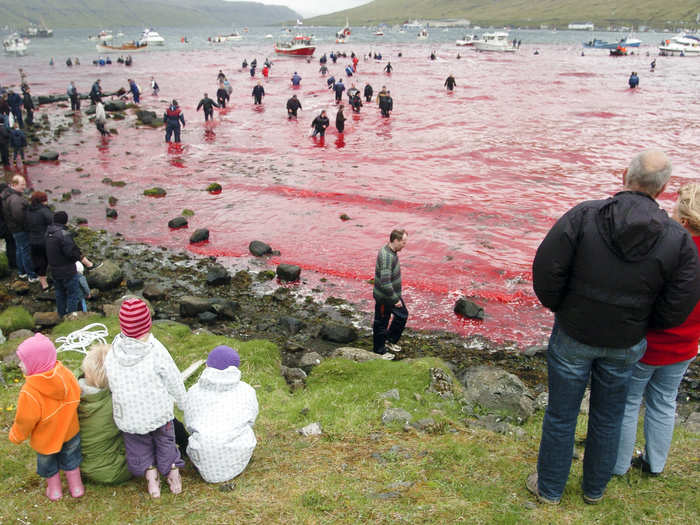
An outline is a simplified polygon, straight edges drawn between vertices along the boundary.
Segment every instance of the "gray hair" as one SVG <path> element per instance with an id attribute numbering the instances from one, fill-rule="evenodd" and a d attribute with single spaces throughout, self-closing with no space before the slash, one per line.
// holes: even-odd
<path id="1" fill-rule="evenodd" d="M 625 187 L 628 189 L 641 191 L 655 197 L 660 193 L 671 177 L 672 167 L 670 159 L 662 152 L 657 150 L 646 150 L 636 155 L 631 161 L 627 171 Z"/>

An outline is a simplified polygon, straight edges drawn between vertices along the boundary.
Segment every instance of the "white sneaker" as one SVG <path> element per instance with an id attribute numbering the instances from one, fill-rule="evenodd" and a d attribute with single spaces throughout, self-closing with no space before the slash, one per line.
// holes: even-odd
<path id="1" fill-rule="evenodd" d="M 388 360 L 393 360 L 395 356 L 393 354 L 386 352 L 388 353 L 380 354 L 381 359 Z"/>
<path id="2" fill-rule="evenodd" d="M 38 282 L 39 280 L 38 276 L 33 278 L 28 278 L 28 282 L 31 283 Z"/>
<path id="3" fill-rule="evenodd" d="M 28 274 L 20 274 L 17 276 L 21 279 L 26 279 L 28 276 Z"/>
<path id="4" fill-rule="evenodd" d="M 396 344 L 389 343 L 385 343 L 385 347 L 390 351 L 396 353 L 401 352 L 402 349 L 400 345 Z"/>

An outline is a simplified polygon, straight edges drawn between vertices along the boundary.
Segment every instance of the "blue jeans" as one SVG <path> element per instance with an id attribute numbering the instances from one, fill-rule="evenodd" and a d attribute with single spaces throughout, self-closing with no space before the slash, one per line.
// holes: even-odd
<path id="1" fill-rule="evenodd" d="M 581 403 L 589 378 L 591 383 L 590 407 L 583 467 L 583 492 L 587 497 L 596 498 L 601 497 L 611 476 L 616 456 L 629 379 L 635 364 L 644 354 L 646 347 L 646 339 L 628 348 L 595 347 L 583 344 L 567 335 L 555 320 L 547 352 L 548 367 L 549 401 L 544 418 L 538 460 L 538 488 L 540 495 L 548 499 L 558 501 L 563 493 L 571 466 L 576 426 Z"/>
<path id="2" fill-rule="evenodd" d="M 27 274 L 31 278 L 36 278 L 37 276 L 33 268 L 33 261 L 32 263 L 28 234 L 25 232 L 18 232 L 12 234 L 15 241 L 16 249 L 16 262 L 18 270 L 20 274 Z"/>
<path id="3" fill-rule="evenodd" d="M 37 453 L 37 473 L 42 477 L 49 478 L 56 474 L 59 470 L 70 471 L 79 467 L 82 461 L 81 444 L 81 439 L 79 431 L 74 437 L 64 443 L 61 449 L 58 453 L 46 455 Z"/>
<path id="4" fill-rule="evenodd" d="M 77 272 L 72 277 L 65 279 L 54 278 L 54 282 L 57 310 L 58 314 L 62 317 L 68 313 L 79 311 L 81 297 L 79 279 L 79 275 Z"/>
<path id="5" fill-rule="evenodd" d="M 636 439 L 638 419 L 642 398 L 645 400 L 646 411 L 644 416 L 645 460 L 649 465 L 652 473 L 659 473 L 663 471 L 670 449 L 675 420 L 676 401 L 679 385 L 689 365 L 694 358 L 685 361 L 663 366 L 648 365 L 640 362 L 636 364 L 630 381 L 620 437 L 616 463 L 612 473 L 622 476 L 629 469 Z"/>

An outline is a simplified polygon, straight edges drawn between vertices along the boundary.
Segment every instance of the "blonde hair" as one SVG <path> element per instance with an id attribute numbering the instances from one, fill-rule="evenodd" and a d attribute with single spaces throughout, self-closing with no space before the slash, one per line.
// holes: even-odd
<path id="1" fill-rule="evenodd" d="M 691 183 L 685 185 L 680 188 L 677 204 L 678 215 L 680 219 L 686 219 L 689 229 L 696 233 L 700 233 L 700 183 Z"/>
<path id="2" fill-rule="evenodd" d="M 100 389 L 108 388 L 108 382 L 104 365 L 105 358 L 111 347 L 110 345 L 98 343 L 92 346 L 86 355 L 81 365 L 81 369 L 85 375 L 85 381 L 90 385 Z"/>

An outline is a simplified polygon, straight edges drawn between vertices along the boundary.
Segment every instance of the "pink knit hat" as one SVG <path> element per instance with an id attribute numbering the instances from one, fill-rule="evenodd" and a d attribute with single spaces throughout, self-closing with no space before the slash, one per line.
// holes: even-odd
<path id="1" fill-rule="evenodd" d="M 124 301 L 121 306 L 119 314 L 119 319 L 121 331 L 125 336 L 133 338 L 138 338 L 149 332 L 151 328 L 151 319 L 150 312 L 147 305 L 143 300 L 136 298 L 132 298 Z"/>
<path id="2" fill-rule="evenodd" d="M 56 349 L 52 341 L 40 333 L 36 334 L 22 342 L 18 347 L 16 353 L 18 357 L 24 364 L 27 376 L 38 374 L 48 371 L 54 368 L 56 364 Z"/>

